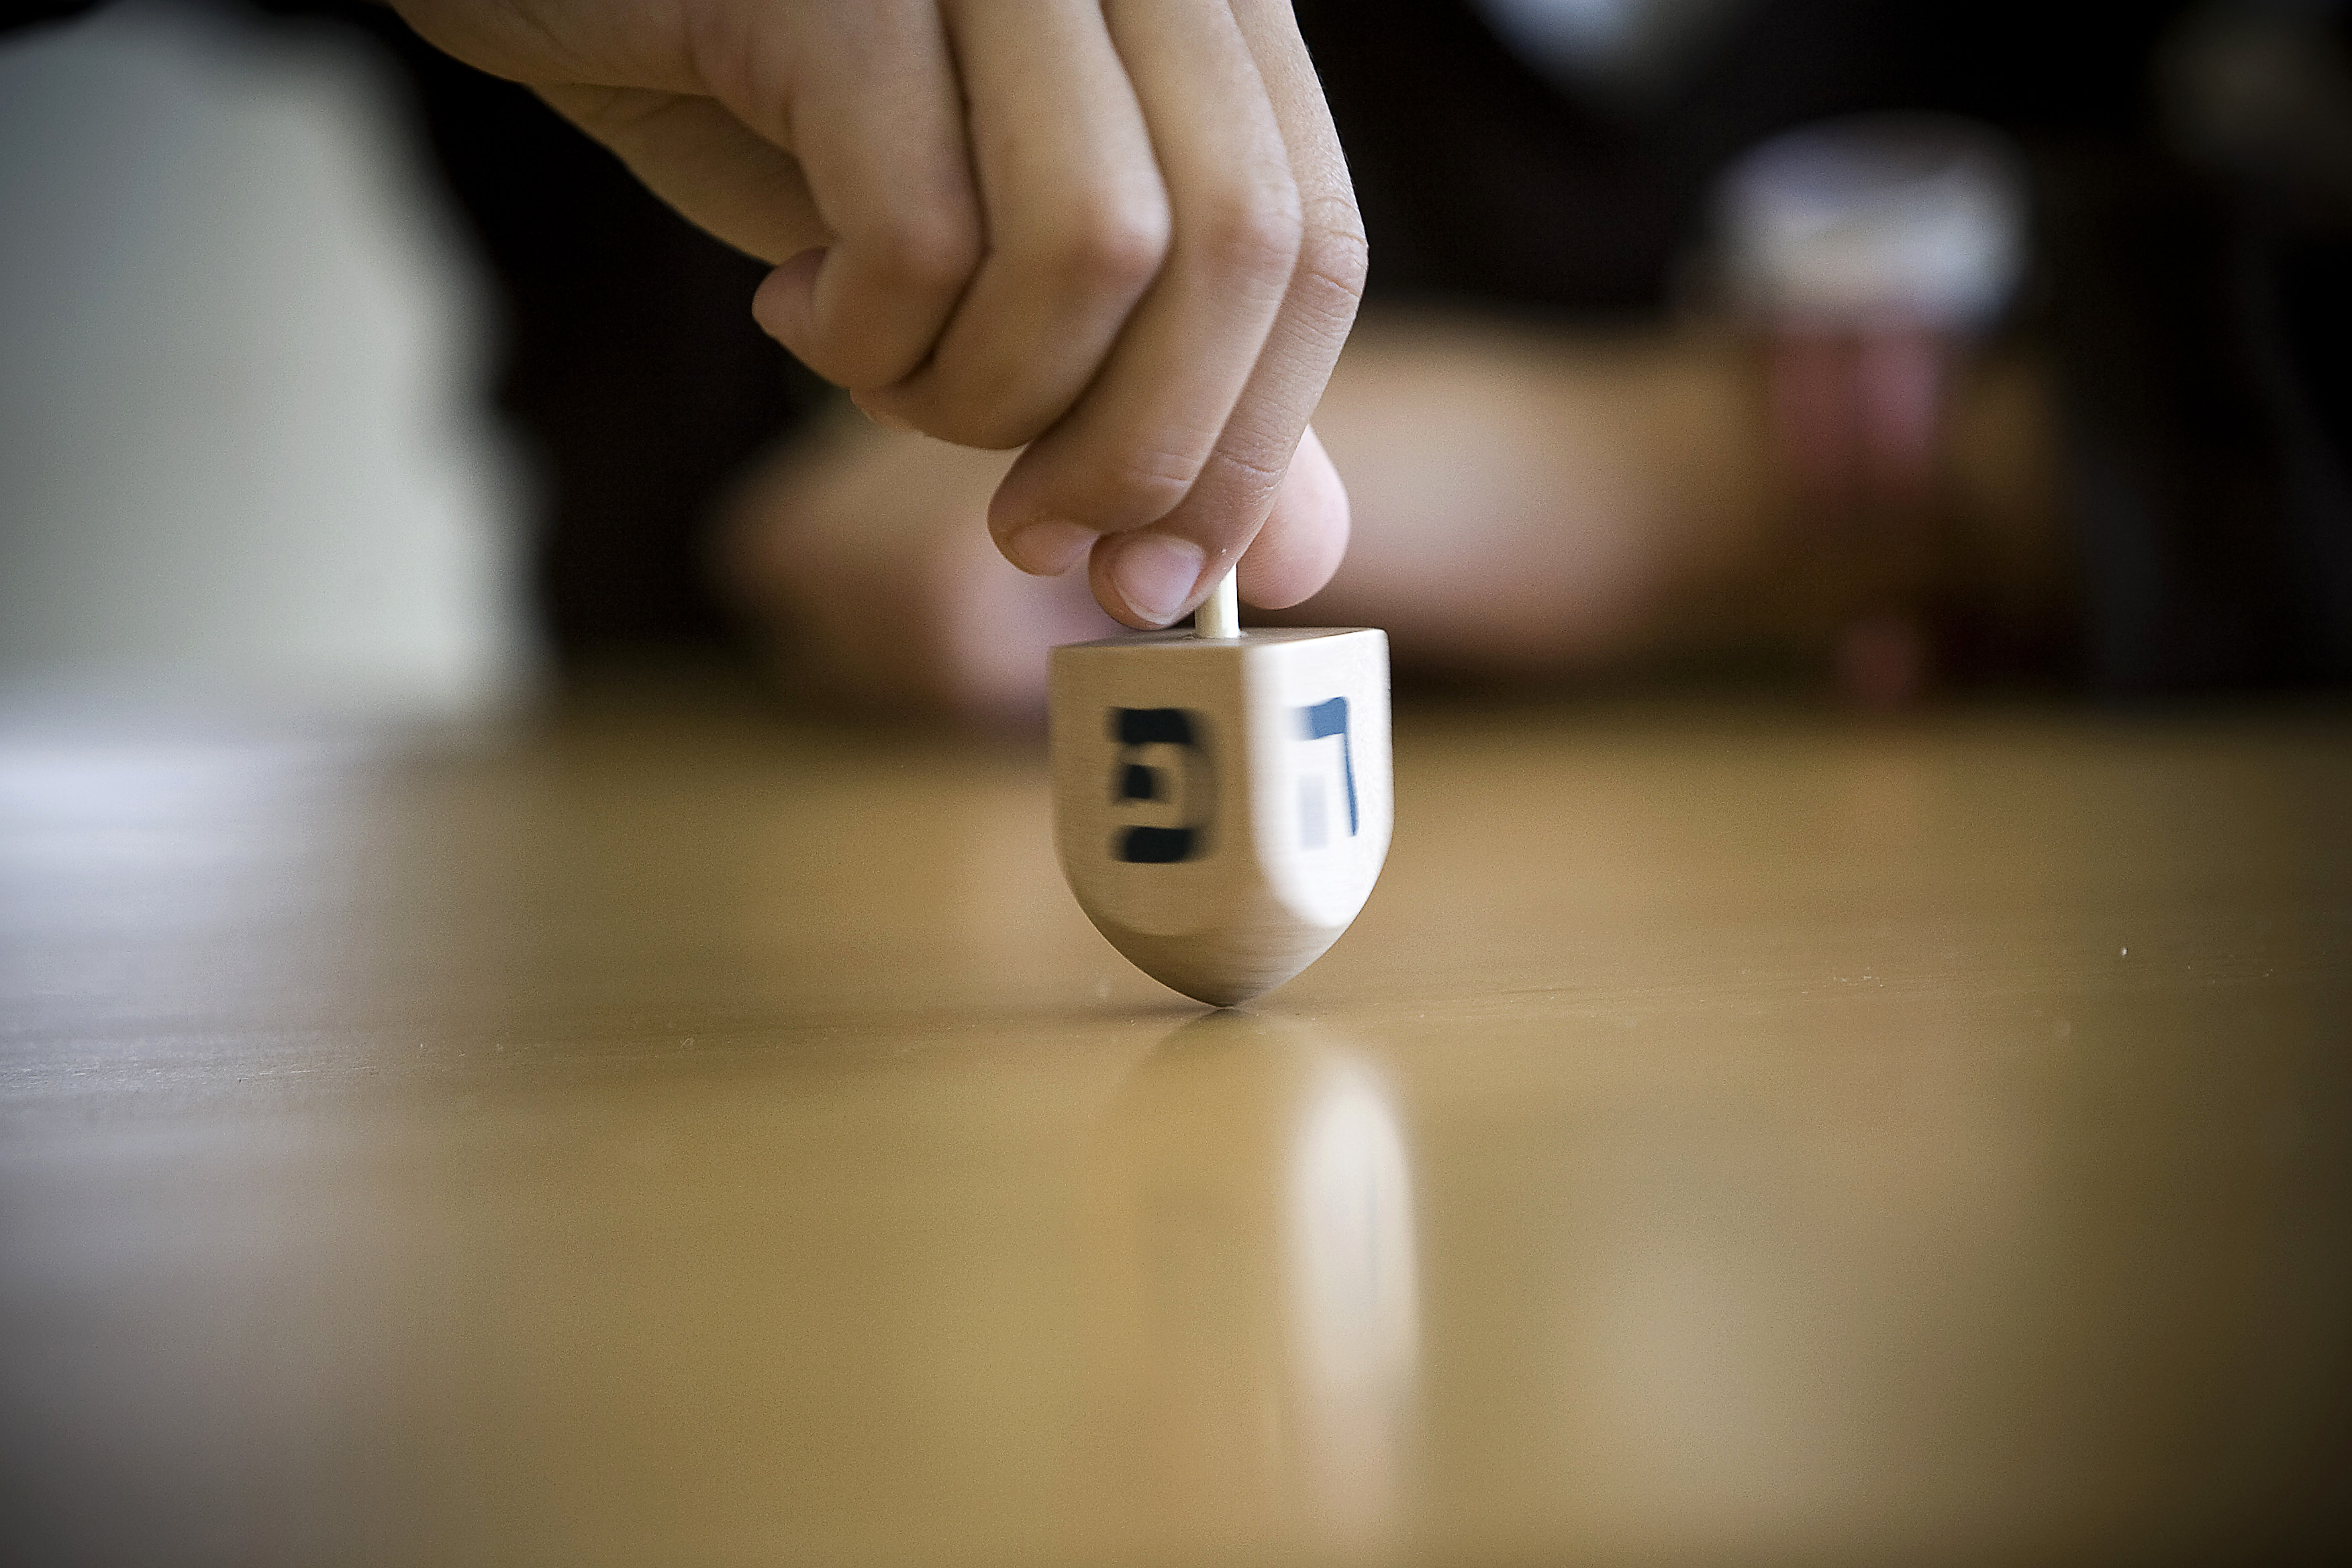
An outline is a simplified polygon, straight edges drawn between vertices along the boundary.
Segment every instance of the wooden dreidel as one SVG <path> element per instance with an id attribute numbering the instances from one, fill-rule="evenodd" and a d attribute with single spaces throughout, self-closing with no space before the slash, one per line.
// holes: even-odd
<path id="1" fill-rule="evenodd" d="M 1071 891 L 1097 927 L 1129 961 L 1172 989 L 1217 1006 L 1243 1002 L 1286 982 L 1323 953 L 1357 916 L 1378 877 L 1391 837 L 1392 807 L 1387 637 L 1379 629 L 1241 629 L 1230 573 L 1196 615 L 1194 630 L 1175 629 L 1056 647 L 1051 655 L 1050 738 L 1059 859 Z"/>

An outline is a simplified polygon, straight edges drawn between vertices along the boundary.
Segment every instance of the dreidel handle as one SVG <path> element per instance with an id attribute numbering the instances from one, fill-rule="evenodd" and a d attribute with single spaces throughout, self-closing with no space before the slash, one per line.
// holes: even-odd
<path id="1" fill-rule="evenodd" d="M 1229 569 L 1221 578 L 1209 596 L 1194 612 L 1194 634 L 1201 638 L 1236 638 L 1243 635 L 1238 615 L 1238 603 L 1235 571 Z"/>

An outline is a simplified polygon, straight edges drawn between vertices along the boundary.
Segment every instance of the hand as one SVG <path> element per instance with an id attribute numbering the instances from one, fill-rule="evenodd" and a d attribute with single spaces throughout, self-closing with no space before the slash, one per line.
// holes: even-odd
<path id="1" fill-rule="evenodd" d="M 1055 575 L 1088 557 L 1097 599 L 1129 626 L 1162 625 L 1188 612 L 1238 559 L 1244 597 L 1265 608 L 1295 604 L 1328 581 L 1346 545 L 1346 494 L 1305 427 L 1355 313 L 1366 254 L 1343 159 L 1286 0 L 394 0 L 419 32 L 464 60 L 524 83 L 622 157 L 658 195 L 719 237 L 778 265 L 753 301 L 763 327 L 877 418 L 968 446 L 1024 449 L 994 491 L 988 525 L 1006 557 L 1029 573 Z"/>

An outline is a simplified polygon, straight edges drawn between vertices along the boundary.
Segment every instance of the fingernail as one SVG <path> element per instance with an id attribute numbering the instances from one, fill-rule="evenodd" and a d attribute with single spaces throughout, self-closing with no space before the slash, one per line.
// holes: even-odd
<path id="1" fill-rule="evenodd" d="M 1090 551 L 1097 536 L 1097 531 L 1066 521 L 1050 519 L 1028 524 L 1006 539 L 1001 549 L 1013 565 L 1034 576 L 1056 576 L 1067 571 Z"/>
<path id="2" fill-rule="evenodd" d="M 1163 626 L 1180 616 L 1198 584 L 1205 559 L 1204 550 L 1190 541 L 1165 534 L 1143 533 L 1126 542 L 1111 564 L 1109 576 L 1121 599 L 1138 618 Z"/>

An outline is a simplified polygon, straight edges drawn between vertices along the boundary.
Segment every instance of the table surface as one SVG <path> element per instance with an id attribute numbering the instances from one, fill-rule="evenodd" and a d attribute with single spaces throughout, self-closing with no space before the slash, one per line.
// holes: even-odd
<path id="1" fill-rule="evenodd" d="M 1881 723 L 1737 701 L 1401 710 L 1395 847 L 1367 911 L 1320 964 L 1245 1010 L 1211 1015 L 1137 974 L 1087 926 L 1058 879 L 1037 749 L 949 736 L 859 735 L 779 720 L 703 683 L 652 683 L 513 731 L 397 746 L 358 739 L 23 734 L 0 745 L 0 1522 L 12 1563 L 732 1564 L 2063 1563 L 2276 1559 L 2347 1540 L 2352 1395 L 2352 724 L 2339 707 L 2128 717 L 2009 707 Z"/>

